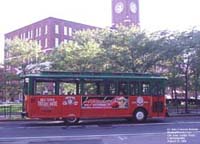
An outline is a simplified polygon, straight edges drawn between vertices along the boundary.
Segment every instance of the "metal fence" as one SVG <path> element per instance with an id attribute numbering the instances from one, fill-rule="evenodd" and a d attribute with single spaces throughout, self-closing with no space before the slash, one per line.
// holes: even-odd
<path id="1" fill-rule="evenodd" d="M 22 108 L 22 104 L 0 104 L 0 120 L 3 119 L 13 119 L 20 118 L 21 116 Z"/>
<path id="2" fill-rule="evenodd" d="M 186 101 L 184 100 L 169 100 L 171 101 L 167 101 L 167 105 L 169 114 L 171 113 L 172 114 L 200 114 L 200 100 L 188 100 L 187 103 L 187 108 L 186 105 Z"/>

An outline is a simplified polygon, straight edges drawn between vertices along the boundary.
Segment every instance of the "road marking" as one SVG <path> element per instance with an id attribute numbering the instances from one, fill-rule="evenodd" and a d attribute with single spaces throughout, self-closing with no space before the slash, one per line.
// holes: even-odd
<path id="1" fill-rule="evenodd" d="M 146 126 L 161 125 L 166 125 L 181 124 L 200 124 L 200 122 L 195 121 L 193 122 L 185 122 L 181 121 L 183 122 L 173 122 L 159 123 L 139 123 L 125 124 L 116 124 L 112 125 L 113 127 L 126 126 Z"/>
<path id="2" fill-rule="evenodd" d="M 122 141 L 126 140 L 128 138 L 125 136 L 118 136 L 118 138 Z"/>
<path id="3" fill-rule="evenodd" d="M 124 138 L 122 136 L 118 136 L 118 138 L 122 141 L 124 141 Z"/>
<path id="4" fill-rule="evenodd" d="M 144 126 L 151 126 L 162 125 L 166 125 L 183 124 L 200 124 L 200 121 L 192 121 L 188 122 L 180 121 L 176 121 L 174 122 L 170 122 L 160 123 L 162 122 L 156 123 L 135 123 L 125 124 L 127 123 L 123 124 L 124 123 L 120 124 L 109 124 L 109 128 L 123 127 L 127 127 Z M 74 125 L 68 126 L 63 125 L 61 126 L 24 126 L 14 127 L 17 129 L 45 129 L 60 128 L 69 129 L 73 129 L 77 128 L 75 129 L 84 128 L 88 129 L 95 128 L 100 128 L 104 127 L 100 124 L 101 125 L 96 124 L 92 125 L 79 124 L 81 125 L 77 125 L 73 126 Z M 10 129 L 12 128 L 13 130 L 13 127 L 0 127 L 0 129 Z M 107 126 L 105 123 L 105 127 Z"/>
<path id="5" fill-rule="evenodd" d="M 84 135 L 68 136 L 49 136 L 33 137 L 1 137 L 0 140 L 20 140 L 35 139 L 59 139 L 64 138 L 62 139 L 69 138 L 89 138 L 104 137 L 120 137 L 124 139 L 124 137 L 129 136 L 138 136 L 142 135 L 140 136 L 149 135 L 157 135 L 166 134 L 166 132 L 161 132 L 157 133 L 145 133 L 129 134 L 107 134 L 103 135 L 105 134 L 99 135 Z"/>

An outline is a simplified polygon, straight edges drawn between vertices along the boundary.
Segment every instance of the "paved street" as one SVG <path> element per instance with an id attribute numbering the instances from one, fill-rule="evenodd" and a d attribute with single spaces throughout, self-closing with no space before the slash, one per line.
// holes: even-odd
<path id="1" fill-rule="evenodd" d="M 145 123 L 140 124 L 132 123 L 128 122 L 124 120 L 112 121 L 108 120 L 104 121 L 82 121 L 80 124 L 72 126 L 68 126 L 59 121 L 13 121 L 7 122 L 9 121 L 0 122 L 0 144 L 64 144 L 174 144 L 178 143 L 191 144 L 199 144 L 200 138 L 200 117 L 175 117 L 171 118 L 167 118 L 164 120 L 154 119 L 149 120 Z"/>

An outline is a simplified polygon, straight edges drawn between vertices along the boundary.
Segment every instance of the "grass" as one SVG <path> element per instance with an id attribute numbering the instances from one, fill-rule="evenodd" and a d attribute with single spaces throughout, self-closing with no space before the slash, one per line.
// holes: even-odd
<path id="1" fill-rule="evenodd" d="M 2 114 L 9 113 L 18 113 L 22 111 L 22 104 L 10 104 L 6 105 L 0 105 L 0 114 L 1 114 L 4 113 Z"/>

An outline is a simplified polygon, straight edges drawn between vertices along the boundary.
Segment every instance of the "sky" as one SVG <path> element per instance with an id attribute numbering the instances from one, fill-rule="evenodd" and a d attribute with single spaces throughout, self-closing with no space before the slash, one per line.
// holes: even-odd
<path id="1" fill-rule="evenodd" d="M 4 38 L 4 34 L 32 23 L 48 17 L 54 17 L 63 19 L 82 23 L 96 26 L 101 27 L 107 27 L 111 26 L 111 0 L 2 0 L 0 3 L 0 60 L 0 64 L 3 60 Z M 150 31 L 162 30 L 166 29 L 171 30 L 185 30 L 191 28 L 195 26 L 200 26 L 200 0 L 139 0 L 140 4 L 140 22 L 141 28 Z"/>

